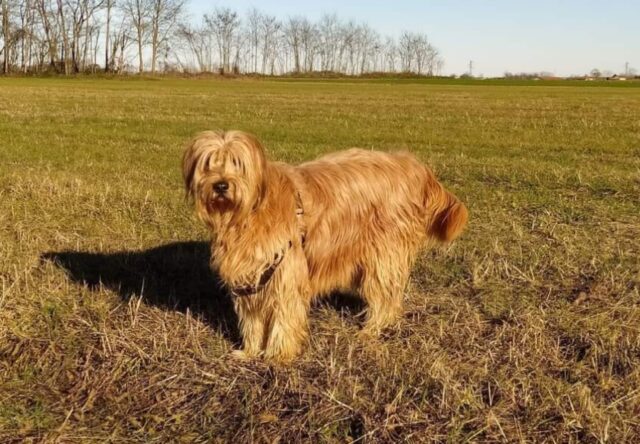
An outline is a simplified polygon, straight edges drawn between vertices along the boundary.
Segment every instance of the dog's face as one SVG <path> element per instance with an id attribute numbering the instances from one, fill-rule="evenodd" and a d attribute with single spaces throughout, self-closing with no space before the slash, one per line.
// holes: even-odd
<path id="1" fill-rule="evenodd" d="M 220 132 L 209 131 L 198 134 L 188 145 L 183 156 L 183 174 L 187 195 L 194 198 L 198 214 L 207 223 L 213 226 L 216 215 L 227 214 L 231 218 L 244 216 L 256 206 L 264 191 L 266 161 L 264 151 L 260 143 L 254 136 L 240 131 Z"/>

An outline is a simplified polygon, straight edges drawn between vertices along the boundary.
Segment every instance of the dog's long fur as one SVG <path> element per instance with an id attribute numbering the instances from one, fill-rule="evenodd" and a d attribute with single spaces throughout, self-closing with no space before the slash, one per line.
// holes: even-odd
<path id="1" fill-rule="evenodd" d="M 377 332 L 394 322 L 401 312 L 403 294 L 413 262 L 420 247 L 429 241 L 449 242 L 459 235 L 467 222 L 467 211 L 464 205 L 441 185 L 430 170 L 409 153 L 387 153 L 354 149 L 331 154 L 297 166 L 267 161 L 262 145 L 254 136 L 240 131 L 199 133 L 188 145 L 183 156 L 183 173 L 187 194 L 194 198 L 197 214 L 212 231 L 212 265 L 231 292 L 239 319 L 244 351 L 249 356 L 263 355 L 268 358 L 283 360 L 291 359 L 299 352 L 307 336 L 307 316 L 312 298 L 337 291 L 356 293 L 368 303 L 366 330 Z M 220 182 L 228 183 L 228 190 L 221 192 L 213 189 Z"/>

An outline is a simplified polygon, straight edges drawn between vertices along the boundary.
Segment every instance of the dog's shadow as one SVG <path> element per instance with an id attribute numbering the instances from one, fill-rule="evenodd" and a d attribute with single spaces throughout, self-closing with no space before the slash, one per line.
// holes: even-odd
<path id="1" fill-rule="evenodd" d="M 210 257 L 209 243 L 193 241 L 189 242 L 176 242 L 141 251 L 124 251 L 113 253 L 97 253 L 69 251 L 42 253 L 42 259 L 50 261 L 65 270 L 71 280 L 95 290 L 103 287 L 118 293 L 121 298 L 126 301 L 135 296 L 140 296 L 145 303 L 169 310 L 189 311 L 202 319 L 232 342 L 238 343 L 237 319 L 230 298 L 209 267 Z"/>
<path id="2" fill-rule="evenodd" d="M 237 319 L 231 299 L 217 277 L 210 269 L 210 248 L 207 242 L 189 241 L 191 242 L 175 242 L 145 250 L 98 253 L 74 251 L 48 252 L 42 254 L 40 259 L 52 262 L 66 272 L 70 280 L 87 287 L 93 291 L 106 288 L 117 293 L 124 301 L 128 301 L 133 297 L 141 297 L 144 303 L 168 310 L 188 311 L 202 319 L 226 338 L 237 345 L 241 343 Z M 351 317 L 362 313 L 364 305 L 361 300 L 348 295 L 336 293 L 313 304 L 327 306 L 339 312 L 342 316 Z"/>

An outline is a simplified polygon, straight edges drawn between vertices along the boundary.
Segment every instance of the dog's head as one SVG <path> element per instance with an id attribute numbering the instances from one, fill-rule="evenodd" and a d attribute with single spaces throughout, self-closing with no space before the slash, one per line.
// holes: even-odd
<path id="1" fill-rule="evenodd" d="M 230 217 L 246 215 L 251 209 L 255 207 L 263 195 L 265 186 L 266 159 L 263 147 L 255 137 L 247 133 L 239 131 L 207 131 L 199 134 L 188 143 L 183 158 L 183 175 L 187 196 L 194 198 L 198 215 L 207 223 L 212 224 L 213 216 L 229 213 Z"/>

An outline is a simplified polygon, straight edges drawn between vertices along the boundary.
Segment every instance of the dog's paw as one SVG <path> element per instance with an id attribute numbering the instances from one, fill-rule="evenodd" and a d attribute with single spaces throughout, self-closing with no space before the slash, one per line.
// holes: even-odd
<path id="1" fill-rule="evenodd" d="M 380 335 L 380 329 L 367 326 L 366 326 L 360 330 L 356 335 L 358 340 L 363 341 L 370 341 L 378 339 Z"/>
<path id="2" fill-rule="evenodd" d="M 247 361 L 251 359 L 250 355 L 248 354 L 243 350 L 233 350 L 230 354 L 233 359 L 240 361 Z"/>

